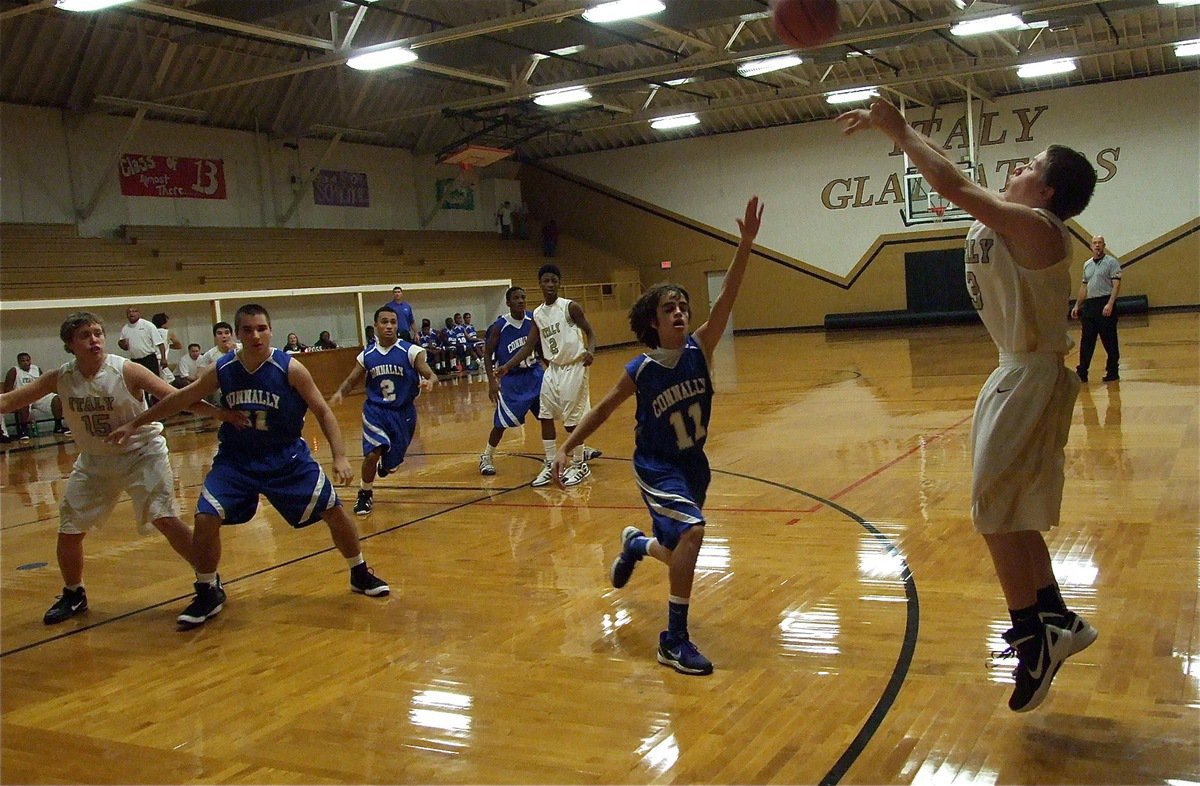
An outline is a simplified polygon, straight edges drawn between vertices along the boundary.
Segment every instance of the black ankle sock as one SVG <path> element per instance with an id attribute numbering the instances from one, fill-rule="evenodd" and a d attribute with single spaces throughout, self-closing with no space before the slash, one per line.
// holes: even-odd
<path id="1" fill-rule="evenodd" d="M 1067 614 L 1067 608 L 1056 583 L 1053 583 L 1037 590 L 1037 611 L 1044 613 L 1051 613 L 1061 615 Z"/>
<path id="2" fill-rule="evenodd" d="M 1009 612 L 1014 630 L 1022 632 L 1031 632 L 1040 622 L 1038 615 L 1038 605 L 1033 605 L 1019 609 L 1010 609 Z"/>

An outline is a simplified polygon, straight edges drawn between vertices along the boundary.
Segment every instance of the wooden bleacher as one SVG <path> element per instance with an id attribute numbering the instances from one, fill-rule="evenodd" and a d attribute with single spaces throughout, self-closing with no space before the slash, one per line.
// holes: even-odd
<path id="1" fill-rule="evenodd" d="M 124 226 L 116 239 L 78 237 L 72 225 L 6 224 L 0 226 L 0 295 L 11 300 L 89 296 L 178 293 L 203 294 L 214 290 L 355 285 L 372 281 L 422 282 L 507 278 L 530 288 L 536 284 L 536 269 L 545 261 L 536 242 L 501 239 L 493 233 L 426 231 L 146 226 Z"/>

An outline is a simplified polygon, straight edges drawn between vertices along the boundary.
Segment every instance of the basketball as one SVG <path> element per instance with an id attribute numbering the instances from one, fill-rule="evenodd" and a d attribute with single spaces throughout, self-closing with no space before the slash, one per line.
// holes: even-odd
<path id="1" fill-rule="evenodd" d="M 771 0 L 773 26 L 779 39 L 790 46 L 799 49 L 815 47 L 825 43 L 839 31 L 839 10 L 836 0 Z"/>

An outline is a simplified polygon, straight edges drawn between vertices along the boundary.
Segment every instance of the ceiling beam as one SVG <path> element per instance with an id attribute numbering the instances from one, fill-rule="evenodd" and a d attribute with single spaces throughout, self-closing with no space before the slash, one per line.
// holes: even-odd
<path id="1" fill-rule="evenodd" d="M 572 87 L 594 88 L 634 81 L 660 82 L 675 76 L 684 76 L 701 69 L 732 65 L 740 61 L 787 53 L 791 51 L 785 44 L 773 44 L 753 50 L 732 52 L 716 49 L 703 51 L 681 59 L 629 71 L 615 72 L 530 88 L 526 85 L 515 85 L 502 93 L 447 103 L 432 104 L 370 120 L 360 121 L 370 125 L 379 125 L 422 117 L 441 112 L 444 107 L 454 110 L 478 109 L 529 100 L 537 94 L 551 90 Z M 835 36 L 819 48 L 824 49 L 854 45 L 865 48 L 873 41 L 945 30 L 961 18 L 947 16 L 939 18 L 847 31 Z M 1046 13 L 1071 8 L 1093 5 L 1093 0 L 1034 0 L 1020 4 L 1019 10 L 1025 13 Z"/>
<path id="2" fill-rule="evenodd" d="M 163 5 L 145 0 L 134 2 L 112 8 L 116 11 L 136 11 L 156 17 L 173 19 L 204 27 L 225 30 L 265 40 L 301 46 L 322 51 L 332 51 L 338 49 L 335 41 L 299 34 L 194 11 L 187 8 Z"/>

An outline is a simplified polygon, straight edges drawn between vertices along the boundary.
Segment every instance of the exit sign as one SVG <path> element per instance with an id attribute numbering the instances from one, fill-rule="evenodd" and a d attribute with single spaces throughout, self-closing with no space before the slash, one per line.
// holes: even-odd
<path id="1" fill-rule="evenodd" d="M 664 260 L 660 262 L 660 268 L 664 270 L 671 269 L 673 263 L 669 260 Z"/>

